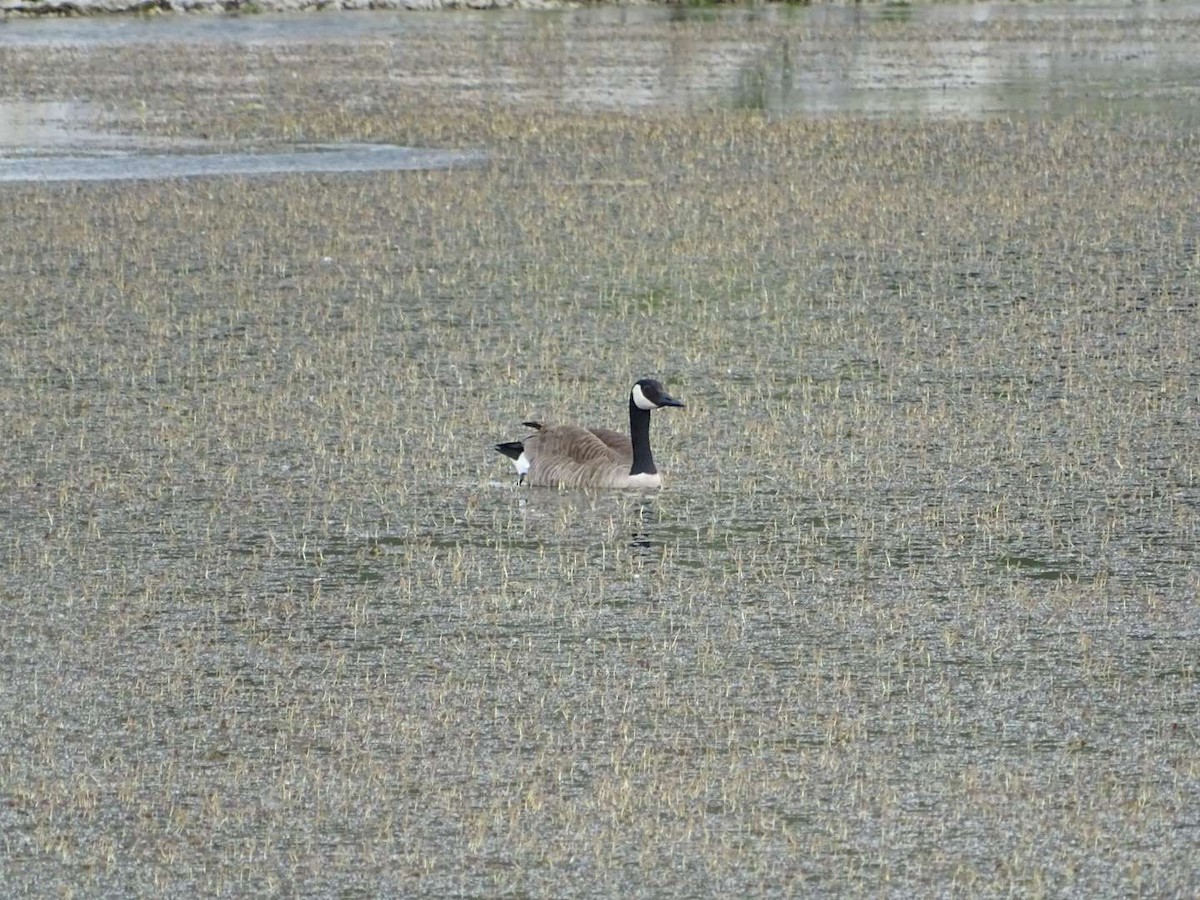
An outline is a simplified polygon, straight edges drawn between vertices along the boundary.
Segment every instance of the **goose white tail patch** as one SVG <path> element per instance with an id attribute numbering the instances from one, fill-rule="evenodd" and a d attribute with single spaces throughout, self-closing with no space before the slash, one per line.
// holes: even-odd
<path id="1" fill-rule="evenodd" d="M 643 392 L 640 384 L 635 384 L 632 390 L 632 397 L 633 401 L 638 408 L 647 411 L 653 410 L 659 407 L 647 398 Z"/>
<path id="2" fill-rule="evenodd" d="M 528 474 L 530 467 L 530 462 L 525 452 L 522 452 L 513 462 L 514 465 L 519 476 L 523 477 Z"/>

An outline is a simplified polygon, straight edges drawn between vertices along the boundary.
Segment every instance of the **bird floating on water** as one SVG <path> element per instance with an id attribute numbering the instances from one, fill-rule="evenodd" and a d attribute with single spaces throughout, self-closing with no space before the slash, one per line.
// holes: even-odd
<path id="1" fill-rule="evenodd" d="M 667 407 L 685 407 L 684 403 L 670 396 L 659 381 L 645 377 L 634 384 L 629 395 L 630 434 L 626 435 L 614 430 L 567 425 L 549 426 L 533 421 L 522 423 L 536 431 L 523 440 L 496 444 L 496 450 L 511 459 L 519 476 L 519 484 L 526 481 L 532 485 L 592 488 L 660 488 L 661 480 L 652 455 L 649 434 L 651 410 Z"/>

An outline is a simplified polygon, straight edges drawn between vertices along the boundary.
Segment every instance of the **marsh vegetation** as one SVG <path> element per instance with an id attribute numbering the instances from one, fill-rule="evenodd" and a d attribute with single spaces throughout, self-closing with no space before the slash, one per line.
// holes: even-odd
<path id="1" fill-rule="evenodd" d="M 2 186 L 0 537 L 0 827 L 6 895 L 313 893 L 327 895 L 1187 895 L 1200 881 L 1197 859 L 1200 476 L 1199 144 L 1174 114 L 1096 104 L 1069 115 L 783 118 L 735 108 L 613 110 L 509 93 L 513 79 L 554 79 L 534 45 L 466 40 L 450 29 L 405 43 L 113 47 L 102 53 L 8 47 L 0 59 L 29 95 L 83 98 L 131 133 L 247 145 L 273 141 L 362 141 L 486 151 L 488 166 L 452 171 Z M 668 486 L 657 495 L 516 489 L 509 463 L 490 449 L 529 417 L 621 427 L 628 383 L 659 375 L 689 406 L 655 421 L 655 454 Z M 419 74 L 483 65 L 478 82 L 437 83 Z M 730 37 L 700 20 L 693 40 Z"/>

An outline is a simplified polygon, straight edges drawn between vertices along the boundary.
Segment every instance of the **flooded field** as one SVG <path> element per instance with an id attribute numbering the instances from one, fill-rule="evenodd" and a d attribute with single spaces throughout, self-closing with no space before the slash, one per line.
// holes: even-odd
<path id="1" fill-rule="evenodd" d="M 762 9 L 380 16 L 351 40 L 321 15 L 295 33 L 272 18 L 6 23 L 0 31 L 1 107 L 50 111 L 5 143 L 12 158 L 101 151 L 244 155 L 334 144 L 426 148 L 486 162 L 447 169 L 0 183 L 5 232 L 0 262 L 0 612 L 0 888 L 5 896 L 249 895 L 382 896 L 1191 896 L 1200 882 L 1200 569 L 1200 266 L 1195 3 L 1136 7 Z M 630 383 L 656 375 L 688 406 L 653 420 L 664 490 L 654 494 L 522 490 L 493 443 L 522 437 L 525 418 L 621 427 Z"/>

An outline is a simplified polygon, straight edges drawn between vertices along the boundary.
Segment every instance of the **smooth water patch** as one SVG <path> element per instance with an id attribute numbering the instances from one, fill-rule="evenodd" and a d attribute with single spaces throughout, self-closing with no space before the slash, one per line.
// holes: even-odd
<path id="1" fill-rule="evenodd" d="M 411 148 L 387 145 L 343 144 L 305 145 L 295 151 L 268 153 L 154 154 L 121 153 L 102 155 L 34 156 L 0 159 L 0 181 L 101 181 L 241 175 L 252 176 L 300 173 L 333 173 L 445 169 L 477 164 L 484 158 L 478 153 Z"/>
<path id="2" fill-rule="evenodd" d="M 257 50 L 304 44 L 405 48 L 400 56 L 416 59 L 426 49 L 437 62 L 379 76 L 402 79 L 413 89 L 498 92 L 508 101 L 557 102 L 584 109 L 743 108 L 784 116 L 850 115 L 980 119 L 1016 114 L 1055 115 L 1076 110 L 1165 111 L 1192 121 L 1200 72 L 1200 33 L 1194 27 L 1200 3 L 1190 0 L 1171 4 L 979 4 L 846 6 L 736 5 L 729 7 L 608 7 L 562 10 L 455 11 L 448 15 L 388 11 L 247 16 L 114 17 L 9 22 L 0 32 L 0 47 L 67 47 L 86 53 L 137 45 L 234 45 Z M 447 34 L 482 48 L 464 60 L 443 52 Z"/>
<path id="3" fill-rule="evenodd" d="M 445 169 L 481 163 L 485 157 L 480 152 L 403 147 L 384 144 L 347 143 L 305 144 L 269 152 L 221 152 L 204 141 L 148 138 L 110 133 L 96 128 L 97 114 L 90 104 L 71 101 L 0 103 L 0 182 L 105 181 L 240 175 L 249 176 L 296 173 L 332 173 Z"/>

